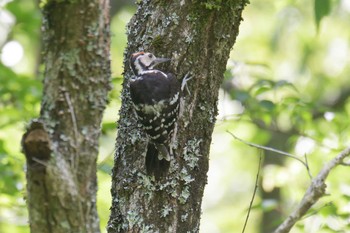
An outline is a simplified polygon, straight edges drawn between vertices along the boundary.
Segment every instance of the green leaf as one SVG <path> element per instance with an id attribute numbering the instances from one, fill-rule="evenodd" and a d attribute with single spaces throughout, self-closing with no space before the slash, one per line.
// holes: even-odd
<path id="1" fill-rule="evenodd" d="M 239 90 L 235 90 L 233 98 L 243 103 L 249 99 L 250 97 L 249 93 L 245 91 Z"/>
<path id="2" fill-rule="evenodd" d="M 298 92 L 297 88 L 290 82 L 285 80 L 280 80 L 276 82 L 274 86 L 275 90 L 276 89 L 284 87 L 289 87 L 295 91 Z"/>
<path id="3" fill-rule="evenodd" d="M 106 133 L 106 132 L 111 130 L 115 130 L 117 126 L 117 123 L 115 122 L 103 122 L 102 125 L 102 133 Z"/>
<path id="4" fill-rule="evenodd" d="M 271 90 L 271 87 L 262 86 L 258 88 L 257 88 L 254 94 L 254 96 L 257 96 L 262 94 Z"/>
<path id="5" fill-rule="evenodd" d="M 321 215 L 326 217 L 329 216 L 336 216 L 337 214 L 337 208 L 332 202 L 328 202 L 330 203 L 327 203 L 318 210 L 316 211 Z"/>
<path id="6" fill-rule="evenodd" d="M 98 170 L 106 174 L 111 174 L 112 168 L 113 168 L 110 164 L 104 163 L 103 163 L 98 166 Z"/>
<path id="7" fill-rule="evenodd" d="M 275 106 L 275 104 L 271 101 L 267 100 L 263 100 L 259 102 L 259 105 L 268 111 L 270 111 L 274 110 Z"/>
<path id="8" fill-rule="evenodd" d="M 319 26 L 321 21 L 323 17 L 328 15 L 330 13 L 331 7 L 330 0 L 315 0 L 314 5 L 315 20 L 317 29 L 317 31 L 319 30 Z"/>

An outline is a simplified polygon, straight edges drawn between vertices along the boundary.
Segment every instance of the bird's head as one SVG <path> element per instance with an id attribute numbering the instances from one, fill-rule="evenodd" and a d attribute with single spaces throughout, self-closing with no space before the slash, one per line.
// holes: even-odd
<path id="1" fill-rule="evenodd" d="M 170 59 L 166 58 L 158 58 L 154 55 L 152 53 L 144 52 L 138 52 L 132 54 L 130 60 L 130 65 L 135 75 L 139 75 L 143 72 L 148 70 L 152 70 L 154 66 L 160 63 L 170 61 Z"/>

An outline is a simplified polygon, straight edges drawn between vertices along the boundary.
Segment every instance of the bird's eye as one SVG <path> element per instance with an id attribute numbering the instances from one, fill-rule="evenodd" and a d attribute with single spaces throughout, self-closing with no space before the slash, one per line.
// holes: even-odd
<path id="1" fill-rule="evenodd" d="M 153 54 L 149 54 L 148 57 L 151 58 L 153 57 Z"/>

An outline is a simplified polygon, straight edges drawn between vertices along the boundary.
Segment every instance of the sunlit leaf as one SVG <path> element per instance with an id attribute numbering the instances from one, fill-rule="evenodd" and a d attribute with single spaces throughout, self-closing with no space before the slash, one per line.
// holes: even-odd
<path id="1" fill-rule="evenodd" d="M 258 87 L 254 93 L 254 96 L 257 96 L 262 94 L 271 90 L 271 87 L 261 86 L 262 87 Z"/>
<path id="2" fill-rule="evenodd" d="M 324 216 L 336 215 L 337 213 L 337 207 L 331 202 L 329 203 L 327 203 L 318 210 L 312 210 L 310 211 L 316 211 L 314 212 L 318 213 Z"/>
<path id="3" fill-rule="evenodd" d="M 106 133 L 106 131 L 113 130 L 115 130 L 117 126 L 117 123 L 115 122 L 103 122 L 102 125 L 102 133 Z"/>

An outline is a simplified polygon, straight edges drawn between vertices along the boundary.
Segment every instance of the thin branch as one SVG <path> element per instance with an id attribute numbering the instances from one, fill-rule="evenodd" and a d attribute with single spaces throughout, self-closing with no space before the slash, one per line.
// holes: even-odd
<path id="1" fill-rule="evenodd" d="M 308 213 L 307 215 L 301 216 L 303 217 L 299 220 L 303 220 L 307 218 L 308 218 L 317 214 L 323 209 L 330 206 L 334 206 L 333 202 L 328 202 L 326 203 L 322 206 L 317 209 L 316 209 L 310 213 Z"/>
<path id="2" fill-rule="evenodd" d="M 239 138 L 232 133 L 228 131 L 227 131 L 232 137 L 241 142 L 249 146 L 260 149 L 277 153 L 294 159 L 298 161 L 304 165 L 307 170 L 308 173 L 310 178 L 312 178 L 312 177 L 306 158 L 306 161 L 304 161 L 296 156 L 286 152 L 269 147 L 264 146 L 260 145 L 245 141 Z"/>
<path id="3" fill-rule="evenodd" d="M 310 178 L 312 179 L 313 178 L 311 174 L 310 169 L 308 162 L 307 154 L 304 154 L 304 156 L 306 167 L 307 170 Z"/>
<path id="4" fill-rule="evenodd" d="M 344 158 L 350 155 L 350 146 L 340 153 L 334 158 L 326 164 L 318 174 L 312 181 L 312 182 L 298 206 L 287 218 L 273 233 L 285 233 L 289 232 L 296 222 L 302 218 L 306 213 L 321 197 L 325 195 L 326 186 L 325 181 L 329 174 L 332 169 L 339 165 L 343 163 Z"/>
<path id="5" fill-rule="evenodd" d="M 252 206 L 257 190 L 258 186 L 258 181 L 259 181 L 261 166 L 262 156 L 261 149 L 259 155 L 259 160 L 258 169 L 256 177 L 254 191 L 253 190 L 253 195 L 250 202 L 248 211 L 244 225 L 242 232 L 243 233 L 245 232 L 245 229 L 248 221 Z"/>

